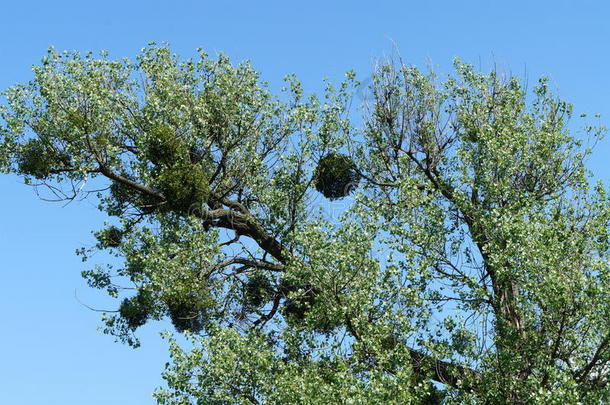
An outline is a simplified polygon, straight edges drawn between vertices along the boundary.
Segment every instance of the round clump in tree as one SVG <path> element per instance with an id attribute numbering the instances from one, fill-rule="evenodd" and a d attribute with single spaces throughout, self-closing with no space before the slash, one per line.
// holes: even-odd
<path id="1" fill-rule="evenodd" d="M 320 159 L 314 174 L 314 182 L 315 188 L 327 198 L 332 200 L 342 198 L 349 194 L 357 185 L 360 177 L 356 169 L 355 163 L 349 156 L 338 153 L 329 153 Z"/>
<path id="2" fill-rule="evenodd" d="M 181 295 L 170 296 L 166 299 L 167 311 L 173 325 L 178 332 L 190 331 L 195 333 L 199 332 L 205 327 L 208 316 L 208 310 L 211 305 L 211 299 L 209 295 L 201 297 L 194 294 L 190 294 L 185 296 Z"/>
<path id="3" fill-rule="evenodd" d="M 95 235 L 99 243 L 102 248 L 106 248 L 108 247 L 115 248 L 119 247 L 122 241 L 124 232 L 119 228 L 115 226 L 111 226 L 107 228 L 102 230 Z"/>
<path id="4" fill-rule="evenodd" d="M 131 329 L 135 329 L 145 324 L 149 317 L 151 312 L 152 300 L 148 293 L 140 291 L 136 296 L 124 299 L 121 304 L 119 310 L 120 315 Z"/>
<path id="5" fill-rule="evenodd" d="M 272 286 L 270 281 L 264 274 L 257 272 L 251 276 L 244 286 L 244 301 L 246 305 L 252 308 L 258 308 L 271 299 Z"/>
<path id="6" fill-rule="evenodd" d="M 176 163 L 188 155 L 188 149 L 183 139 L 181 139 L 174 129 L 167 125 L 160 125 L 149 131 L 146 143 L 146 151 L 148 159 L 154 164 L 160 166 L 170 166 Z"/>
<path id="7" fill-rule="evenodd" d="M 285 318 L 290 325 L 292 323 L 297 324 L 304 320 L 308 312 L 314 304 L 316 299 L 316 293 L 312 287 L 307 286 L 304 291 L 300 294 L 286 299 L 282 311 Z"/>
<path id="8" fill-rule="evenodd" d="M 22 145 L 20 155 L 17 163 L 18 171 L 22 174 L 33 177 L 40 180 L 46 179 L 61 162 L 61 157 L 49 150 L 49 149 L 41 139 L 31 139 Z"/>
<path id="9" fill-rule="evenodd" d="M 328 312 L 327 309 L 320 306 L 324 299 L 320 297 L 321 291 L 311 285 L 307 285 L 301 288 L 291 287 L 291 291 L 301 290 L 298 294 L 291 294 L 284 302 L 282 313 L 287 323 L 292 326 L 301 326 L 306 325 L 313 330 L 322 333 L 331 333 L 334 329 L 340 325 L 341 321 Z"/>
<path id="10" fill-rule="evenodd" d="M 165 209 L 184 215 L 189 213 L 194 207 L 199 207 L 208 199 L 209 193 L 209 184 L 207 175 L 204 168 L 200 163 L 193 165 L 177 165 L 161 170 L 157 179 L 157 186 L 163 193 L 166 199 L 164 206 Z"/>

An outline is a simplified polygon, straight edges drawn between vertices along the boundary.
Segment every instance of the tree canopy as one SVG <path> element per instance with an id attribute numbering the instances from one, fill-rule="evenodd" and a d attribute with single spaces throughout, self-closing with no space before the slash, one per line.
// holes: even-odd
<path id="1" fill-rule="evenodd" d="M 117 258 L 82 273 L 90 285 L 117 299 L 116 311 L 104 315 L 105 332 L 137 347 L 137 329 L 148 321 L 166 318 L 192 341 L 192 348 L 183 348 L 168 334 L 172 361 L 163 373 L 168 386 L 154 393 L 159 404 L 599 404 L 610 400 L 610 278 L 609 205 L 606 187 L 592 181 L 585 165 L 592 144 L 606 131 L 583 118 L 583 131 L 576 136 L 567 129 L 573 107 L 553 94 L 544 78 L 530 92 L 519 79 L 494 72 L 482 73 L 456 59 L 454 73 L 443 79 L 398 60 L 378 63 L 364 102 L 362 124 L 353 124 L 353 91 L 360 84 L 351 71 L 337 87 L 328 84 L 322 95 L 307 95 L 295 76 L 287 76 L 284 91 L 275 95 L 248 63 L 232 64 L 226 56 L 211 57 L 199 49 L 197 58 L 182 60 L 166 46 L 151 44 L 133 60 L 50 50 L 27 83 L 6 89 L 0 113 L 0 170 L 19 175 L 57 200 L 94 199 L 108 216 L 108 226 L 95 232 L 97 244 L 78 250 L 85 260 L 102 250 Z"/>

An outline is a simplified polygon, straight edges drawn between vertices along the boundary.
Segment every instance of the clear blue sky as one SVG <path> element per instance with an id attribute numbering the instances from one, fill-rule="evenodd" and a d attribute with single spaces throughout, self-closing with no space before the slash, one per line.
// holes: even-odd
<path id="1" fill-rule="evenodd" d="M 575 104 L 575 112 L 601 113 L 603 122 L 610 126 L 610 53 L 610 4 L 603 1 L 381 1 L 307 1 L 295 6 L 286 1 L 125 1 L 108 0 L 103 2 L 7 0 L 0 4 L 0 89 L 31 78 L 30 66 L 38 62 L 48 47 L 97 51 L 105 48 L 115 57 L 133 56 L 149 41 L 169 41 L 176 52 L 189 57 L 199 45 L 212 54 L 221 50 L 237 60 L 250 59 L 275 88 L 285 73 L 296 73 L 310 92 L 320 90 L 323 76 L 338 81 L 346 70 L 354 69 L 363 77 L 368 77 L 373 60 L 397 46 L 405 60 L 423 66 L 429 59 L 441 71 L 448 71 L 455 56 L 483 67 L 494 63 L 502 70 L 528 76 L 531 83 L 545 73 L 564 98 Z M 95 307 L 113 308 L 103 295 L 89 289 L 79 275 L 85 267 L 74 254 L 75 249 L 92 242 L 91 229 L 98 229 L 104 221 L 91 202 L 74 203 L 66 207 L 38 201 L 33 191 L 14 177 L 0 175 L 0 250 L 1 258 L 0 307 L 4 316 L 0 336 L 0 405 L 63 405 L 152 404 L 151 391 L 161 383 L 160 374 L 167 358 L 165 344 L 157 335 L 164 325 L 147 325 L 141 332 L 143 346 L 136 350 L 114 343 L 111 338 L 96 331 L 100 317 L 79 304 L 75 297 Z M 609 140 L 601 144 L 590 165 L 597 176 L 607 180 Z"/>

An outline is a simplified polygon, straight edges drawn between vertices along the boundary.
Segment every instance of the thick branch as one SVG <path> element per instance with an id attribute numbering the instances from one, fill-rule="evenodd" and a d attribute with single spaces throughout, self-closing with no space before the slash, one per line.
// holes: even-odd
<path id="1" fill-rule="evenodd" d="M 253 268 L 264 269 L 272 271 L 282 271 L 286 268 L 284 265 L 272 263 L 266 261 L 254 259 L 249 259 L 240 257 L 236 257 L 224 261 L 217 264 L 210 268 L 207 272 L 208 274 L 228 266 L 235 264 L 240 264 L 248 268 Z"/>
<path id="2" fill-rule="evenodd" d="M 266 232 L 264 229 L 246 209 L 242 204 L 222 198 L 221 203 L 233 209 L 217 209 L 200 213 L 199 216 L 206 224 L 233 230 L 238 234 L 250 237 L 257 242 L 260 247 L 280 262 L 285 264 L 287 260 L 280 242 Z M 100 166 L 99 172 L 112 180 L 116 181 L 132 188 L 144 194 L 150 195 L 155 197 L 162 201 L 166 199 L 163 193 L 159 191 L 120 175 L 105 166 Z"/>
<path id="3" fill-rule="evenodd" d="M 255 240 L 260 247 L 281 263 L 286 263 L 287 259 L 282 244 L 272 236 L 266 232 L 262 226 L 257 222 L 253 216 L 241 213 L 228 209 L 219 208 L 214 210 L 203 212 L 201 216 L 205 223 L 213 226 L 235 230 L 238 234 L 247 236 Z"/>
<path id="4" fill-rule="evenodd" d="M 584 366 L 580 372 L 578 372 L 578 377 L 577 377 L 579 381 L 585 381 L 589 374 L 592 370 L 598 363 L 602 355 L 607 348 L 610 343 L 610 334 L 608 334 L 601 342 L 589 363 L 585 366 Z"/>
<path id="5" fill-rule="evenodd" d="M 481 375 L 476 371 L 466 367 L 448 362 L 436 359 L 417 350 L 409 348 L 412 366 L 415 372 L 422 375 L 427 376 L 433 380 L 452 387 L 462 389 L 481 379 Z"/>
<path id="6" fill-rule="evenodd" d="M 165 196 L 159 191 L 149 187 L 136 182 L 130 179 L 120 175 L 105 166 L 100 166 L 99 172 L 110 179 L 116 181 L 132 188 L 140 192 L 141 193 L 150 195 L 156 197 L 161 200 L 165 200 Z"/>

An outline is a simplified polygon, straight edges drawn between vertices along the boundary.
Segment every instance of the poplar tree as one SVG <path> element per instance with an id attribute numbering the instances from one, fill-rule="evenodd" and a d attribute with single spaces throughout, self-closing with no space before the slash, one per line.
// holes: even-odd
<path id="1" fill-rule="evenodd" d="M 609 206 L 606 187 L 594 181 L 585 166 L 590 147 L 605 131 L 584 118 L 582 133 L 570 134 L 572 107 L 553 93 L 544 78 L 530 92 L 518 78 L 479 71 L 457 59 L 454 73 L 443 79 L 397 60 L 378 64 L 364 102 L 362 124 L 354 125 L 353 94 L 359 82 L 351 71 L 337 88 L 329 84 L 320 96 L 306 94 L 296 77 L 287 76 L 284 90 L 275 95 L 249 63 L 232 64 L 226 56 L 211 57 L 199 49 L 197 58 L 182 60 L 166 46 L 151 44 L 133 60 L 51 50 L 33 70 L 33 80 L 6 89 L 0 113 L 0 168 L 62 201 L 89 197 L 108 215 L 108 226 L 95 232 L 96 244 L 77 251 L 86 261 L 101 250 L 115 258 L 82 272 L 90 285 L 116 298 L 116 311 L 103 314 L 104 332 L 137 347 L 137 329 L 149 321 L 167 319 L 193 343 L 187 350 L 167 333 L 172 360 L 163 373 L 168 386 L 154 392 L 158 404 L 597 404 L 609 402 L 610 320 Z"/>

